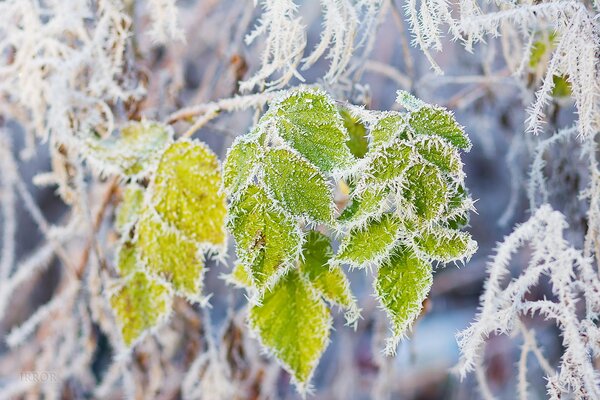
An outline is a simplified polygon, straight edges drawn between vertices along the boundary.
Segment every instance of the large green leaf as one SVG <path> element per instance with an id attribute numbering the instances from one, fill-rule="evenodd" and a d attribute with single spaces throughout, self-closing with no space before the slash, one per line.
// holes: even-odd
<path id="1" fill-rule="evenodd" d="M 327 307 L 318 295 L 299 275 L 297 271 L 291 270 L 270 292 L 266 292 L 261 305 L 253 306 L 250 311 L 249 318 L 250 326 L 258 335 L 263 345 L 267 347 L 284 366 L 294 379 L 300 391 L 305 391 L 320 357 L 327 345 L 331 326 L 331 318 Z"/>
<path id="2" fill-rule="evenodd" d="M 272 114 L 276 115 L 277 126 L 279 135 L 295 149 L 321 170 L 328 171 L 345 168 L 353 162 L 353 157 L 346 143 L 350 139 L 343 124 L 343 121 L 333 100 L 323 91 L 316 89 L 302 89 L 294 92 L 280 101 L 272 105 L 267 118 Z"/>
<path id="3" fill-rule="evenodd" d="M 333 218 L 333 211 L 332 192 L 324 176 L 311 164 L 299 156 L 285 149 L 272 149 L 267 151 L 264 160 L 264 179 L 271 195 L 282 207 L 295 216 L 306 216 L 315 221 L 322 222 L 331 222 Z"/>
<path id="4" fill-rule="evenodd" d="M 382 114 L 380 118 L 371 130 L 371 146 L 375 147 L 387 144 L 396 138 L 401 138 L 406 126 L 406 123 L 403 116 L 398 112 L 388 112 Z"/>
<path id="5" fill-rule="evenodd" d="M 164 153 L 157 169 L 152 188 L 152 202 L 159 216 L 186 236 L 200 243 L 204 243 L 218 247 L 224 246 L 226 236 L 224 226 L 226 210 L 224 195 L 220 192 L 221 180 L 220 168 L 216 155 L 200 142 L 180 141 L 170 146 Z"/>
<path id="6" fill-rule="evenodd" d="M 310 231 L 306 237 L 302 253 L 302 257 L 300 263 L 300 270 L 325 299 L 329 301 L 340 305 L 344 307 L 349 308 L 353 306 L 354 300 L 350 290 L 348 280 L 344 273 L 338 265 L 332 262 L 333 252 L 329 238 L 323 234 L 317 231 Z"/>
<path id="7" fill-rule="evenodd" d="M 343 239 L 337 256 L 340 261 L 349 263 L 355 266 L 361 266 L 366 263 L 376 261 L 386 256 L 388 252 L 398 238 L 399 229 L 401 228 L 401 220 L 396 216 L 388 212 L 377 219 L 373 219 L 367 222 L 366 226 L 352 229 Z"/>
<path id="8" fill-rule="evenodd" d="M 412 148 L 406 143 L 400 140 L 396 140 L 373 155 L 371 162 L 361 182 L 360 183 L 361 187 L 368 188 L 375 185 L 379 186 L 390 183 L 395 179 L 401 176 L 412 163 Z"/>
<path id="9" fill-rule="evenodd" d="M 231 204 L 229 226 L 237 244 L 237 251 L 240 261 L 246 265 L 250 272 L 252 281 L 261 289 L 274 283 L 296 259 L 300 251 L 302 243 L 302 237 L 295 221 L 284 213 L 274 208 L 270 200 L 261 188 L 251 185 L 239 199 Z"/>
<path id="10" fill-rule="evenodd" d="M 131 346 L 135 342 L 142 337 L 145 332 L 166 320 L 171 308 L 171 296 L 167 286 L 149 277 L 144 272 L 138 271 L 128 276 L 124 281 L 123 285 L 114 293 L 110 297 L 110 303 L 113 310 L 124 341 L 127 346 Z"/>
<path id="11" fill-rule="evenodd" d="M 388 338 L 386 346 L 386 353 L 393 354 L 400 339 L 412 325 L 419 315 L 424 301 L 428 294 L 432 283 L 432 273 L 431 266 L 418 258 L 412 251 L 405 247 L 399 246 L 392 252 L 390 257 L 382 265 L 379 269 L 377 278 L 375 282 L 375 288 L 377 295 L 391 322 L 393 333 L 392 337 Z"/>

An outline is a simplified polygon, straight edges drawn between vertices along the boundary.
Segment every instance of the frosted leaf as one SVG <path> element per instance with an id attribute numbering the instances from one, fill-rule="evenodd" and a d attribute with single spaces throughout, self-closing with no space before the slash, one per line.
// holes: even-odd
<path id="1" fill-rule="evenodd" d="M 329 238 L 323 234 L 317 231 L 310 231 L 306 237 L 300 263 L 300 270 L 307 278 L 315 288 L 327 301 L 338 304 L 344 307 L 349 308 L 353 306 L 354 300 L 350 289 L 348 280 L 346 276 L 339 266 L 335 263 L 331 264 L 333 256 L 333 251 Z"/>
<path id="2" fill-rule="evenodd" d="M 302 238 L 295 221 L 281 211 L 275 209 L 262 189 L 254 185 L 249 187 L 239 199 L 230 205 L 230 214 L 229 227 L 236 241 L 238 257 L 247 268 L 253 283 L 261 290 L 266 286 L 272 286 L 276 281 L 297 258 L 302 244 Z"/>
<path id="3" fill-rule="evenodd" d="M 368 150 L 368 140 L 366 127 L 356 118 L 351 115 L 347 110 L 342 109 L 340 113 L 343 119 L 343 123 L 348 133 L 350 138 L 346 143 L 352 154 L 357 158 L 363 158 Z"/>
<path id="4" fill-rule="evenodd" d="M 395 215 L 388 213 L 379 218 L 368 221 L 365 227 L 359 227 L 351 230 L 343 239 L 341 243 L 339 252 L 337 257 L 340 261 L 349 263 L 356 266 L 360 266 L 368 262 L 372 262 L 385 256 L 397 239 L 399 230 L 401 226 L 401 222 Z"/>
<path id="5" fill-rule="evenodd" d="M 149 277 L 141 271 L 137 271 L 128 276 L 124 281 L 122 286 L 114 293 L 110 297 L 110 303 L 113 310 L 125 344 L 131 346 L 142 337 L 144 333 L 167 319 L 171 309 L 171 296 L 167 286 Z"/>
<path id="6" fill-rule="evenodd" d="M 393 250 L 389 258 L 380 266 L 375 284 L 376 293 L 391 322 L 393 335 L 387 339 L 386 348 L 386 354 L 393 354 L 400 339 L 412 325 L 419 315 L 424 301 L 429 293 L 432 282 L 432 270 L 429 264 L 421 260 L 408 248 L 400 246 Z"/>
<path id="7" fill-rule="evenodd" d="M 415 242 L 419 250 L 425 254 L 430 259 L 443 262 L 447 262 L 470 258 L 476 249 L 477 245 L 472 239 L 469 233 L 441 227 L 435 227 L 427 229 L 415 238 Z"/>
<path id="8" fill-rule="evenodd" d="M 343 121 L 334 102 L 322 90 L 312 89 L 303 89 L 295 92 L 279 102 L 272 105 L 266 118 L 275 115 L 279 135 L 295 149 L 322 171 L 331 171 L 345 168 L 352 164 L 354 159 L 346 143 L 350 138 L 344 126 Z"/>
<path id="9" fill-rule="evenodd" d="M 412 205 L 417 215 L 426 220 L 430 220 L 439 216 L 447 201 L 448 188 L 445 182 L 440 176 L 436 168 L 429 165 L 415 165 L 408 170 L 406 174 L 406 187 L 404 191 L 404 196 L 408 203 Z"/>
<path id="10" fill-rule="evenodd" d="M 385 114 L 375 125 L 370 132 L 371 138 L 371 146 L 375 147 L 387 144 L 395 138 L 403 138 L 402 135 L 406 127 L 406 123 L 403 116 L 397 112 L 390 112 L 389 114 Z"/>
<path id="11" fill-rule="evenodd" d="M 468 151 L 471 147 L 471 143 L 463 129 L 456 121 L 452 113 L 440 107 L 424 106 L 417 111 L 410 113 L 408 123 L 414 131 L 416 135 L 432 135 L 441 137 L 449 143 L 458 148 Z"/>
<path id="12" fill-rule="evenodd" d="M 396 178 L 401 176 L 411 164 L 411 156 L 412 150 L 409 145 L 402 141 L 395 141 L 375 154 L 360 185 L 364 187 L 368 187 L 372 185 L 378 185 L 387 184 Z"/>
<path id="13" fill-rule="evenodd" d="M 330 330 L 332 324 L 328 309 L 321 298 L 299 275 L 297 271 L 291 269 L 270 292 L 266 292 L 261 305 L 254 306 L 250 309 L 249 318 L 250 326 L 259 336 L 262 344 L 282 363 L 284 367 L 292 376 L 300 391 L 305 391 L 320 357 L 328 344 Z"/>
<path id="14" fill-rule="evenodd" d="M 155 163 L 165 147 L 172 141 L 172 132 L 170 128 L 159 123 L 142 121 L 144 122 L 133 122 L 121 129 L 119 137 L 100 139 L 90 138 L 86 140 L 87 150 L 92 161 L 98 164 L 101 169 L 118 172 L 126 176 L 135 176 L 146 171 Z"/>
<path id="15" fill-rule="evenodd" d="M 134 244 L 130 241 L 126 241 L 120 245 L 117 251 L 117 269 L 120 275 L 124 277 L 140 269 L 139 268 L 137 256 L 137 252 Z"/>
<path id="16" fill-rule="evenodd" d="M 231 282 L 237 285 L 245 288 L 249 288 L 253 286 L 253 282 L 251 277 L 246 268 L 243 264 L 239 263 L 240 264 L 236 264 L 232 272 L 227 278 Z"/>
<path id="17" fill-rule="evenodd" d="M 218 249 L 224 245 L 226 237 L 224 226 L 226 210 L 224 195 L 220 192 L 221 176 L 219 165 L 216 155 L 200 142 L 180 141 L 170 146 L 163 154 L 157 169 L 152 187 L 152 202 L 157 212 L 163 220 L 171 225 L 186 236 L 200 243 L 210 244 Z"/>
<path id="18" fill-rule="evenodd" d="M 130 226 L 136 221 L 143 206 L 144 194 L 144 188 L 139 185 L 134 183 L 127 185 L 123 193 L 123 200 L 117 211 L 116 220 L 116 229 L 122 232 Z"/>
<path id="19" fill-rule="evenodd" d="M 333 218 L 333 206 L 331 190 L 324 176 L 311 164 L 299 156 L 285 149 L 272 149 L 267 151 L 264 160 L 264 180 L 269 190 L 269 194 L 289 212 L 296 216 L 306 216 L 315 221 L 322 222 L 331 222 Z"/>
<path id="20" fill-rule="evenodd" d="M 362 193 L 353 195 L 351 204 L 347 206 L 338 218 L 339 221 L 352 224 L 358 221 L 359 222 L 370 216 L 376 216 L 382 213 L 387 205 L 386 200 L 389 195 L 390 190 L 386 188 L 376 187 L 367 187 Z"/>
<path id="21" fill-rule="evenodd" d="M 439 168 L 442 172 L 450 174 L 454 176 L 460 176 L 462 172 L 462 164 L 458 153 L 455 148 L 450 145 L 445 143 L 442 139 L 433 138 L 426 140 L 418 141 L 415 143 L 415 147 L 420 155 L 427 161 Z"/>
<path id="22" fill-rule="evenodd" d="M 194 242 L 186 238 L 180 233 L 161 220 L 149 210 L 143 210 L 143 217 L 139 220 L 136 230 L 138 250 L 146 272 L 170 284 L 176 292 L 193 301 L 199 301 L 202 282 L 202 276 L 204 268 L 204 258 L 201 251 Z"/>
<path id="23" fill-rule="evenodd" d="M 249 184 L 261 156 L 262 151 L 259 145 L 255 142 L 244 137 L 238 137 L 229 150 L 223 168 L 223 185 L 228 195 L 235 196 Z"/>

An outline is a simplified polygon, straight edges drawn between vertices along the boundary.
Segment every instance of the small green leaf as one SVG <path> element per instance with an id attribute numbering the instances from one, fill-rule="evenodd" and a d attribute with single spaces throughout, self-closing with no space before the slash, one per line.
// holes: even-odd
<path id="1" fill-rule="evenodd" d="M 121 130 L 119 137 L 102 139 L 90 138 L 86 142 L 91 160 L 98 162 L 100 166 L 109 170 L 114 169 L 127 176 L 135 176 L 147 170 L 156 162 L 162 151 L 172 141 L 172 132 L 170 128 L 158 123 L 142 121 L 144 122 L 132 122 Z"/>
<path id="2" fill-rule="evenodd" d="M 344 125 L 349 134 L 350 138 L 347 144 L 352 154 L 357 158 L 363 158 L 367 152 L 368 148 L 368 144 L 367 131 L 365 127 L 358 119 L 354 117 L 346 110 L 342 109 L 340 112 L 342 116 Z"/>
<path id="3" fill-rule="evenodd" d="M 182 235 L 176 230 L 169 226 L 150 210 L 143 210 L 143 216 L 137 224 L 137 244 L 140 254 L 140 258 L 143 262 L 147 273 L 170 283 L 175 291 L 194 301 L 199 300 L 204 266 L 204 261 L 202 253 L 195 243 Z"/>
<path id="4" fill-rule="evenodd" d="M 330 302 L 338 304 L 344 307 L 348 308 L 353 306 L 354 300 L 350 291 L 348 280 L 344 273 L 338 265 L 329 263 L 333 256 L 333 251 L 329 238 L 323 234 L 317 231 L 310 231 L 307 236 L 303 248 L 303 254 L 300 264 L 300 270 L 308 279 L 324 298 Z"/>
<path id="5" fill-rule="evenodd" d="M 379 185 L 391 183 L 392 180 L 401 176 L 411 164 L 411 147 L 402 141 L 397 140 L 382 149 L 375 154 L 363 180 L 360 185 L 367 188 L 373 185 Z"/>
<path id="6" fill-rule="evenodd" d="M 558 98 L 571 96 L 572 91 L 570 83 L 565 76 L 561 76 L 553 75 L 553 83 L 554 85 L 552 91 L 552 96 Z"/>
<path id="7" fill-rule="evenodd" d="M 451 144 L 458 148 L 468 151 L 471 147 L 471 143 L 463 129 L 456 121 L 452 113 L 440 107 L 424 106 L 417 111 L 410 113 L 409 124 L 413 129 L 416 135 L 429 135 L 438 136 L 446 140 Z"/>
<path id="8" fill-rule="evenodd" d="M 377 278 L 375 282 L 375 288 L 377 295 L 391 322 L 393 331 L 393 336 L 387 339 L 386 348 L 386 354 L 394 354 L 399 340 L 412 325 L 419 315 L 424 301 L 429 293 L 432 282 L 432 270 L 429 264 L 421 260 L 408 248 L 399 245 L 392 253 L 389 259 L 385 261 L 379 269 Z"/>
<path id="9" fill-rule="evenodd" d="M 271 106 L 270 114 L 276 114 L 278 131 L 279 135 L 294 148 L 322 171 L 330 171 L 347 167 L 353 163 L 353 157 L 346 143 L 350 139 L 344 127 L 342 119 L 335 104 L 324 91 L 316 89 L 302 89 L 294 92 L 289 96 Z"/>
<path id="10" fill-rule="evenodd" d="M 117 231 L 122 232 L 136 221 L 143 206 L 144 194 L 144 188 L 139 185 L 133 183 L 126 186 L 123 195 L 123 200 L 117 211 L 116 220 L 116 227 Z"/>
<path id="11" fill-rule="evenodd" d="M 254 284 L 260 289 L 272 284 L 291 266 L 298 256 L 302 243 L 302 237 L 295 221 L 282 212 L 275 209 L 262 189 L 252 184 L 237 201 L 231 204 L 229 226 L 237 244 L 237 251 L 240 261 L 248 267 Z"/>
<path id="12" fill-rule="evenodd" d="M 423 252 L 430 259 L 443 262 L 449 262 L 464 259 L 469 259 L 476 249 L 476 244 L 472 239 L 469 233 L 441 227 L 434 227 L 427 229 L 415 238 L 415 242 L 421 252 Z"/>
<path id="13" fill-rule="evenodd" d="M 435 138 L 430 138 L 430 139 L 418 141 L 415 143 L 415 147 L 421 156 L 427 161 L 438 167 L 442 172 L 455 175 L 453 176 L 461 175 L 462 165 L 458 152 L 451 146 L 445 143 L 443 140 Z"/>
<path id="14" fill-rule="evenodd" d="M 447 201 L 448 189 L 445 181 L 440 176 L 436 168 L 430 165 L 415 165 L 408 170 L 406 175 L 407 179 L 407 184 L 403 195 L 414 208 L 418 216 L 426 220 L 430 220 L 439 216 Z"/>
<path id="15" fill-rule="evenodd" d="M 352 229 L 343 239 L 341 243 L 338 258 L 343 262 L 347 262 L 353 265 L 360 266 L 368 262 L 373 262 L 382 257 L 385 257 L 390 248 L 394 244 L 397 239 L 399 230 L 401 226 L 401 221 L 394 215 L 389 213 L 384 215 L 377 219 L 373 219 L 367 222 L 366 226 Z"/>
<path id="16" fill-rule="evenodd" d="M 138 271 L 127 277 L 124 281 L 123 286 L 110 296 L 110 303 L 113 310 L 124 341 L 127 346 L 131 346 L 135 342 L 142 337 L 145 332 L 166 320 L 171 308 L 171 296 L 167 286 L 147 276 L 144 272 Z"/>
<path id="17" fill-rule="evenodd" d="M 264 161 L 264 178 L 269 191 L 277 202 L 281 203 L 282 207 L 295 216 L 306 216 L 315 221 L 322 222 L 331 222 L 333 218 L 333 210 L 332 193 L 324 176 L 311 164 L 299 156 L 285 149 L 272 149 L 267 151 Z"/>
<path id="18" fill-rule="evenodd" d="M 361 221 L 369 216 L 375 216 L 380 214 L 387 208 L 386 200 L 389 195 L 390 189 L 379 187 L 368 187 L 361 193 L 352 193 L 354 194 L 350 205 L 346 207 L 338 218 L 339 221 L 346 223 L 353 223 Z"/>
<path id="19" fill-rule="evenodd" d="M 252 278 L 246 269 L 244 265 L 240 263 L 235 266 L 232 272 L 229 276 L 229 280 L 233 282 L 233 283 L 237 285 L 245 288 L 249 288 L 253 286 Z"/>
<path id="20" fill-rule="evenodd" d="M 315 368 L 328 343 L 331 326 L 331 318 L 327 308 L 321 299 L 298 274 L 296 270 L 291 270 L 270 292 L 266 292 L 261 305 L 251 307 L 249 315 L 250 326 L 259 336 L 263 345 L 267 347 L 277 358 L 292 376 L 301 392 L 306 390 Z"/>
<path id="21" fill-rule="evenodd" d="M 180 141 L 170 146 L 164 153 L 160 161 L 153 183 L 152 202 L 158 213 L 163 219 L 186 236 L 198 242 L 212 245 L 218 248 L 224 245 L 226 237 L 224 226 L 226 210 L 224 195 L 220 192 L 221 176 L 219 165 L 216 155 L 200 142 Z"/>
<path id="22" fill-rule="evenodd" d="M 255 142 L 251 141 L 244 137 L 238 137 L 231 147 L 228 151 L 227 157 L 223 167 L 223 179 L 224 187 L 229 195 L 235 195 L 241 192 L 244 187 L 251 183 L 250 180 L 261 156 L 262 151 L 259 145 Z"/>
<path id="23" fill-rule="evenodd" d="M 375 147 L 387 144 L 395 138 L 406 138 L 402 136 L 406 126 L 404 118 L 399 112 L 389 112 L 384 114 L 371 131 L 371 143 L 372 147 Z"/>

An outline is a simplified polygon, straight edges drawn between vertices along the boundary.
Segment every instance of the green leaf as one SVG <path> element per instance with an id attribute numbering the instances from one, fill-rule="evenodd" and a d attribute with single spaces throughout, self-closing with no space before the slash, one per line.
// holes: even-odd
<path id="1" fill-rule="evenodd" d="M 442 139 L 431 138 L 429 139 L 415 142 L 415 147 L 421 156 L 427 161 L 439 168 L 442 172 L 458 176 L 462 175 L 462 164 L 458 152 L 451 146 L 445 143 Z"/>
<path id="2" fill-rule="evenodd" d="M 249 140 L 244 137 L 238 137 L 231 147 L 228 151 L 227 157 L 223 167 L 223 181 L 224 187 L 229 195 L 236 195 L 248 185 L 260 158 L 262 151 L 260 146 L 254 141 Z"/>
<path id="3" fill-rule="evenodd" d="M 334 102 L 323 91 L 316 89 L 303 89 L 295 92 L 272 106 L 267 118 L 273 114 L 277 115 L 276 121 L 279 135 L 294 148 L 322 171 L 331 171 L 345 168 L 353 163 L 353 157 L 346 143 L 350 139 L 344 127 L 342 119 Z"/>
<path id="4" fill-rule="evenodd" d="M 168 148 L 162 156 L 153 183 L 152 203 L 162 219 L 174 227 L 186 236 L 198 242 L 212 245 L 217 247 L 224 246 L 226 237 L 224 222 L 226 213 L 225 196 L 220 192 L 221 180 L 221 175 L 218 161 L 216 155 L 207 147 L 199 142 L 179 141 Z"/>
<path id="5" fill-rule="evenodd" d="M 471 143 L 463 129 L 456 121 L 454 117 L 451 113 L 440 107 L 424 106 L 417 111 L 410 113 L 409 120 L 409 124 L 413 129 L 416 135 L 428 135 L 439 136 L 454 146 L 467 151 L 471 148 Z"/>
<path id="6" fill-rule="evenodd" d="M 130 123 L 121 130 L 119 137 L 113 137 L 102 139 L 90 138 L 86 142 L 91 160 L 96 162 L 103 168 L 116 171 L 127 176 L 134 176 L 148 170 L 157 160 L 162 151 L 172 140 L 172 130 L 168 127 L 158 123 L 142 121 Z"/>
<path id="7" fill-rule="evenodd" d="M 140 258 L 144 263 L 146 272 L 153 276 L 170 283 L 175 291 L 193 301 L 199 301 L 204 267 L 204 261 L 202 253 L 196 243 L 186 238 L 176 230 L 169 226 L 150 210 L 146 209 L 137 225 L 137 244 L 140 254 Z"/>
<path id="8" fill-rule="evenodd" d="M 390 190 L 386 188 L 376 187 L 368 187 L 361 193 L 353 193 L 351 204 L 345 208 L 338 218 L 339 221 L 346 223 L 353 223 L 361 221 L 369 216 L 374 216 L 382 213 L 385 209 L 387 205 L 386 200 L 389 195 Z"/>
<path id="9" fill-rule="evenodd" d="M 311 164 L 299 156 L 285 149 L 272 149 L 267 151 L 264 160 L 264 179 L 271 195 L 278 202 L 289 212 L 295 216 L 306 216 L 314 221 L 323 222 L 331 222 L 333 218 L 333 211 L 332 192 L 324 176 Z"/>
<path id="10" fill-rule="evenodd" d="M 367 131 L 365 127 L 358 119 L 354 117 L 346 110 L 342 109 L 340 112 L 343 119 L 344 126 L 348 132 L 350 137 L 349 141 L 346 143 L 353 155 L 357 158 L 363 158 L 367 152 L 368 148 L 368 144 Z"/>
<path id="11" fill-rule="evenodd" d="M 558 98 L 563 97 L 567 97 L 571 96 L 572 91 L 570 82 L 567 80 L 566 76 L 561 76 L 553 75 L 553 83 L 554 85 L 552 91 L 552 96 Z"/>
<path id="12" fill-rule="evenodd" d="M 391 183 L 396 178 L 401 176 L 411 164 L 411 147 L 404 142 L 397 140 L 382 149 L 375 154 L 363 180 L 360 185 L 363 187 L 369 187 L 373 185 L 379 185 Z"/>
<path id="13" fill-rule="evenodd" d="M 394 244 L 398 237 L 398 233 L 401 226 L 401 221 L 394 215 L 389 213 L 383 215 L 378 219 L 373 219 L 367 222 L 366 226 L 352 229 L 342 240 L 337 258 L 341 261 L 349 263 L 356 266 L 360 266 L 368 262 L 373 262 L 382 257 L 386 256 L 390 248 Z"/>
<path id="14" fill-rule="evenodd" d="M 295 261 L 300 251 L 302 243 L 302 237 L 295 221 L 282 212 L 275 209 L 263 190 L 257 186 L 251 185 L 239 199 L 230 206 L 230 217 L 229 226 L 237 244 L 237 251 L 240 261 L 248 267 L 253 282 L 260 289 L 273 284 Z"/>
<path id="15" fill-rule="evenodd" d="M 476 249 L 476 244 L 472 239 L 469 233 L 441 227 L 433 227 L 422 232 L 415 237 L 415 242 L 421 252 L 423 252 L 430 259 L 443 262 L 449 262 L 464 259 L 469 259 Z"/>
<path id="16" fill-rule="evenodd" d="M 415 165 L 408 170 L 406 175 L 407 179 L 407 184 L 404 192 L 404 196 L 413 207 L 417 215 L 425 220 L 431 220 L 439 216 L 447 201 L 448 189 L 444 180 L 440 177 L 436 168 L 430 165 Z"/>
<path id="17" fill-rule="evenodd" d="M 406 125 L 404 118 L 399 112 L 388 112 L 383 114 L 383 115 L 376 124 L 371 131 L 371 143 L 372 147 L 384 145 L 396 138 L 406 138 L 403 135 Z"/>
<path id="18" fill-rule="evenodd" d="M 245 288 L 249 288 L 253 286 L 253 282 L 251 276 L 244 265 L 240 263 L 235 265 L 233 270 L 229 276 L 227 276 L 227 280 L 234 283 L 235 285 L 240 286 Z"/>
<path id="19" fill-rule="evenodd" d="M 310 231 L 307 236 L 303 248 L 302 257 L 300 263 L 300 270 L 308 279 L 321 295 L 330 302 L 338 304 L 344 307 L 349 308 L 353 306 L 354 300 L 349 287 L 349 283 L 347 278 L 339 265 L 330 263 L 333 256 L 333 251 L 329 238 L 323 234 L 317 231 Z"/>
<path id="20" fill-rule="evenodd" d="M 117 231 L 122 232 L 130 226 L 136 221 L 143 206 L 144 194 L 144 188 L 139 185 L 133 183 L 126 186 L 123 195 L 123 199 L 117 211 L 116 220 L 116 227 Z"/>
<path id="21" fill-rule="evenodd" d="M 144 272 L 139 271 L 132 274 L 126 278 L 123 285 L 114 293 L 110 297 L 110 303 L 113 310 L 124 341 L 127 346 L 130 346 L 142 337 L 145 332 L 166 320 L 171 308 L 171 296 L 167 286 L 147 276 Z"/>
<path id="22" fill-rule="evenodd" d="M 251 308 L 249 315 L 250 326 L 259 336 L 263 345 L 267 347 L 277 358 L 292 376 L 301 392 L 306 390 L 319 359 L 327 345 L 332 324 L 328 309 L 321 299 L 299 275 L 297 271 L 292 270 L 282 278 L 272 291 L 265 293 L 262 304 Z"/>
<path id="23" fill-rule="evenodd" d="M 379 269 L 377 278 L 375 282 L 375 288 L 377 295 L 391 322 L 393 333 L 392 337 L 387 339 L 386 348 L 386 354 L 394 354 L 399 340 L 412 325 L 419 315 L 424 301 L 429 293 L 432 282 L 432 270 L 429 264 L 421 260 L 408 248 L 399 245 L 392 253 L 390 257 L 382 265 Z"/>

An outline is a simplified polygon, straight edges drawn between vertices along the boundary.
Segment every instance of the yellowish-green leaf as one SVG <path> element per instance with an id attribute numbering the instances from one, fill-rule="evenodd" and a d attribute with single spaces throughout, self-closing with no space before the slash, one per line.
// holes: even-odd
<path id="1" fill-rule="evenodd" d="M 210 244 L 218 247 L 224 245 L 226 237 L 224 226 L 224 221 L 226 213 L 225 196 L 220 192 L 221 178 L 219 163 L 215 154 L 208 147 L 198 142 L 180 141 L 170 146 L 164 153 L 157 169 L 153 185 L 152 202 L 158 213 L 162 218 L 186 236 L 198 242 Z"/>
<path id="2" fill-rule="evenodd" d="M 315 221 L 322 222 L 331 222 L 333 218 L 333 209 L 332 192 L 324 176 L 319 172 L 317 168 L 301 157 L 285 149 L 274 149 L 267 151 L 264 160 L 264 169 L 265 181 L 271 195 L 282 207 L 295 216 L 305 216 Z"/>
<path id="3" fill-rule="evenodd" d="M 302 258 L 300 262 L 300 270 L 325 299 L 329 301 L 340 305 L 347 308 L 352 307 L 354 302 L 347 277 L 338 265 L 330 262 L 333 256 L 333 251 L 329 238 L 323 234 L 317 231 L 310 231 L 306 237 L 303 249 Z"/>
<path id="4" fill-rule="evenodd" d="M 170 128 L 158 123 L 142 121 L 144 122 L 133 122 L 123 128 L 117 138 L 87 139 L 87 144 L 91 159 L 99 162 L 100 166 L 109 170 L 114 169 L 127 176 L 135 176 L 147 170 L 156 162 L 162 151 L 172 140 L 172 132 Z"/>
<path id="5" fill-rule="evenodd" d="M 143 216 L 137 224 L 137 247 L 146 270 L 150 274 L 170 283 L 176 292 L 192 300 L 196 301 L 200 299 L 204 261 L 203 254 L 195 243 L 167 225 L 166 221 L 161 221 L 158 216 L 153 214 L 151 210 L 143 210 Z"/>
<path id="6" fill-rule="evenodd" d="M 353 157 L 346 143 L 350 139 L 344 127 L 342 119 L 335 104 L 324 91 L 316 89 L 302 89 L 295 92 L 272 106 L 270 113 L 277 114 L 277 125 L 279 135 L 294 148 L 322 171 L 330 171 L 347 167 L 353 163 Z"/>
<path id="7" fill-rule="evenodd" d="M 377 278 L 375 282 L 375 288 L 377 295 L 391 322 L 393 333 L 392 337 L 387 339 L 386 354 L 393 354 L 400 339 L 412 325 L 419 315 L 424 301 L 429 293 L 432 282 L 432 270 L 429 264 L 421 260 L 408 248 L 400 246 L 393 250 L 389 259 L 385 261 L 379 269 Z"/>
<path id="8" fill-rule="evenodd" d="M 250 325 L 260 338 L 263 345 L 267 347 L 277 358 L 292 376 L 301 392 L 306 390 L 314 370 L 328 343 L 331 326 L 331 319 L 329 311 L 320 296 L 301 278 L 296 270 L 290 270 L 271 291 L 265 293 L 262 304 L 251 308 L 249 315 Z"/>
<path id="9" fill-rule="evenodd" d="M 167 286 L 147 276 L 144 272 L 138 271 L 128 276 L 124 281 L 123 286 L 118 289 L 110 298 L 110 303 L 113 310 L 124 341 L 127 346 L 131 346 L 135 342 L 142 337 L 144 333 L 159 324 L 167 318 L 171 308 L 171 296 Z"/>
<path id="10" fill-rule="evenodd" d="M 367 222 L 366 226 L 352 229 L 343 239 L 341 243 L 338 258 L 340 261 L 349 263 L 358 266 L 371 262 L 386 256 L 398 237 L 399 230 L 401 227 L 401 222 L 399 218 L 392 214 L 388 213 L 383 215 L 378 219 L 373 219 Z"/>
<path id="11" fill-rule="evenodd" d="M 230 280 L 237 285 L 245 288 L 249 288 L 253 286 L 252 279 L 246 268 L 243 264 L 239 263 L 235 265 L 235 266 L 229 277 Z"/>
<path id="12" fill-rule="evenodd" d="M 120 245 L 117 254 L 117 268 L 120 275 L 124 277 L 140 269 L 138 263 L 137 256 L 137 252 L 135 246 L 132 242 L 126 241 Z"/>
<path id="13" fill-rule="evenodd" d="M 133 183 L 126 186 L 123 195 L 123 199 L 117 211 L 116 220 L 116 229 L 124 234 L 123 230 L 130 226 L 139 218 L 139 214 L 143 206 L 144 194 L 144 189 L 139 185 Z"/>
<path id="14" fill-rule="evenodd" d="M 462 166 L 459 155 L 455 148 L 446 143 L 442 140 L 437 138 L 429 138 L 431 139 L 418 141 L 415 143 L 415 147 L 421 156 L 427 161 L 438 167 L 442 172 L 458 176 L 461 174 Z"/>
<path id="15" fill-rule="evenodd" d="M 552 91 L 552 96 L 559 98 L 563 97 L 567 97 L 571 96 L 572 91 L 570 83 L 565 76 L 561 76 L 553 75 L 553 83 L 554 85 Z"/>
<path id="16" fill-rule="evenodd" d="M 302 242 L 302 237 L 295 221 L 282 212 L 275 209 L 262 189 L 253 185 L 248 187 L 245 193 L 230 206 L 230 218 L 229 225 L 237 245 L 237 252 L 241 262 L 249 268 L 253 282 L 260 289 L 275 282 L 295 260 L 301 248 Z"/>

